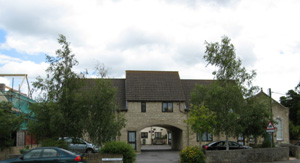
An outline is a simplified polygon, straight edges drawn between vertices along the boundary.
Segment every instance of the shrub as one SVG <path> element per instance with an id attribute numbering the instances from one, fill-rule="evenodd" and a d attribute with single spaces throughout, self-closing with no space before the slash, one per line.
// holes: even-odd
<path id="1" fill-rule="evenodd" d="M 25 149 L 20 149 L 19 152 L 20 150 L 20 154 L 24 154 L 30 150 L 28 145 L 27 147 L 26 145 Z"/>
<path id="2" fill-rule="evenodd" d="M 132 163 L 134 162 L 136 158 L 136 154 L 134 150 L 131 145 L 124 142 L 120 142 L 112 141 L 113 142 L 109 142 L 105 143 L 104 147 L 101 148 L 100 153 L 113 154 L 122 154 L 123 156 L 123 162 L 126 163 Z"/>
<path id="3" fill-rule="evenodd" d="M 180 153 L 180 156 L 181 162 L 186 163 L 196 163 L 194 162 L 201 163 L 205 163 L 205 158 L 204 154 L 202 150 L 199 149 L 201 148 L 195 147 L 188 147 L 184 148 Z"/>
<path id="4" fill-rule="evenodd" d="M 50 138 L 46 139 L 41 142 L 41 146 L 44 147 L 57 147 L 65 149 L 69 149 L 68 145 L 65 141 L 61 140 L 53 139 Z"/>
<path id="5" fill-rule="evenodd" d="M 271 136 L 269 134 L 265 134 L 264 137 L 264 141 L 263 139 L 262 146 L 260 147 L 265 148 L 270 148 L 271 146 Z M 275 147 L 274 141 L 272 144 L 272 147 Z"/>

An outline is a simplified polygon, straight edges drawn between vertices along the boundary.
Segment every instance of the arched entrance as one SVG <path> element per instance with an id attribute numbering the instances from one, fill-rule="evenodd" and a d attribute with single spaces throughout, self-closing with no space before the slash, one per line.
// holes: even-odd
<path id="1" fill-rule="evenodd" d="M 180 150 L 182 147 L 182 130 L 176 127 L 170 125 L 166 125 L 154 124 L 156 125 L 147 126 L 146 128 L 142 128 L 139 132 L 140 136 L 140 139 L 137 136 L 137 140 L 140 140 L 138 146 L 137 144 L 137 148 L 139 145 L 141 149 L 141 151 L 146 150 Z"/>
<path id="2" fill-rule="evenodd" d="M 142 139 L 145 135 L 144 136 L 145 131 L 142 132 L 142 130 L 146 129 L 148 138 L 150 137 L 151 142 L 146 144 L 150 144 L 153 145 L 153 140 L 151 140 L 153 128 L 155 127 L 158 128 L 162 128 L 166 130 L 166 133 L 163 135 L 160 132 L 161 136 L 164 136 L 167 134 L 166 142 L 160 144 L 169 144 L 171 150 L 181 150 L 185 145 L 186 147 L 186 127 L 184 124 L 180 127 L 169 124 L 159 124 L 155 123 L 151 124 L 147 124 L 143 125 L 142 122 L 140 126 L 136 124 L 134 126 L 130 126 L 128 125 L 122 132 L 121 141 L 126 141 L 133 146 L 134 149 L 138 152 L 140 152 L 142 148 L 141 148 L 143 144 Z M 153 131 L 153 138 L 155 138 L 155 134 L 157 134 L 156 136 L 158 137 L 158 132 Z M 155 143 L 159 143 L 157 139 Z M 153 127 L 152 129 L 151 131 L 151 127 Z M 160 140 L 163 141 L 165 140 Z"/>
<path id="3" fill-rule="evenodd" d="M 124 141 L 132 145 L 137 152 L 141 152 L 141 133 L 143 129 L 148 127 L 155 126 L 164 128 L 171 133 L 171 150 L 180 150 L 189 144 L 190 140 L 197 140 L 194 138 L 190 139 L 188 136 L 188 128 L 185 122 L 187 118 L 187 113 L 183 111 L 185 103 L 183 102 L 172 102 L 172 112 L 162 112 L 161 108 L 164 106 L 164 102 L 147 102 L 146 104 L 147 108 L 146 112 L 141 112 L 141 102 L 128 102 L 128 110 L 125 114 L 126 122 L 126 127 L 121 130 L 121 136 L 119 139 L 120 141 Z"/>

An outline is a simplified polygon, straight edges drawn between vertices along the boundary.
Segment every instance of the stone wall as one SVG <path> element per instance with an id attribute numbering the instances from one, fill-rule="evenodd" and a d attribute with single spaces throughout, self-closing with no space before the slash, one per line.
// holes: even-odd
<path id="1" fill-rule="evenodd" d="M 122 163 L 123 161 L 123 155 L 121 154 L 101 154 L 97 153 L 95 154 L 86 154 L 86 159 L 87 163 Z"/>
<path id="2" fill-rule="evenodd" d="M 206 151 L 206 162 L 209 163 L 220 163 L 218 162 L 227 163 L 236 163 L 257 162 L 271 162 L 273 158 L 273 161 L 285 161 L 289 159 L 289 148 L 285 147 L 279 147 L 277 148 L 265 148 L 249 149 L 241 150 L 217 151 Z"/>
<path id="3" fill-rule="evenodd" d="M 288 147 L 289 149 L 289 153 L 291 157 L 297 157 L 295 158 L 300 159 L 300 146 L 295 145 L 291 144 L 282 144 L 279 146 L 284 147 Z"/>

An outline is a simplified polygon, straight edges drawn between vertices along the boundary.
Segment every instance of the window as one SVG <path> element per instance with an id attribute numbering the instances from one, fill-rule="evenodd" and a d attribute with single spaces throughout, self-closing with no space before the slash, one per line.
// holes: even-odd
<path id="1" fill-rule="evenodd" d="M 228 142 L 230 147 L 239 147 L 240 145 L 238 143 L 229 141 L 230 142 Z"/>
<path id="2" fill-rule="evenodd" d="M 276 136 L 277 140 L 283 140 L 283 136 L 282 125 L 282 120 L 278 118 L 276 120 L 277 124 L 275 126 L 277 130 L 276 132 Z"/>
<path id="3" fill-rule="evenodd" d="M 58 152 L 54 149 L 44 149 L 43 154 L 42 152 L 42 157 L 54 157 L 58 156 Z"/>
<path id="4" fill-rule="evenodd" d="M 142 132 L 141 134 L 141 138 L 148 138 L 148 132 Z"/>
<path id="5" fill-rule="evenodd" d="M 141 112 L 146 112 L 146 102 L 141 102 Z"/>
<path id="6" fill-rule="evenodd" d="M 161 132 L 155 132 L 155 138 L 161 138 Z"/>
<path id="7" fill-rule="evenodd" d="M 173 103 L 171 102 L 163 102 L 162 105 L 162 112 L 173 112 Z"/>
<path id="8" fill-rule="evenodd" d="M 33 150 L 29 152 L 24 155 L 24 159 L 26 159 L 39 158 L 42 152 L 42 149 L 35 149 L 37 150 Z"/>
<path id="9" fill-rule="evenodd" d="M 212 134 L 210 133 L 204 132 L 202 136 L 198 133 L 197 134 L 197 141 L 200 141 L 200 135 L 201 137 L 201 141 L 212 141 Z"/>

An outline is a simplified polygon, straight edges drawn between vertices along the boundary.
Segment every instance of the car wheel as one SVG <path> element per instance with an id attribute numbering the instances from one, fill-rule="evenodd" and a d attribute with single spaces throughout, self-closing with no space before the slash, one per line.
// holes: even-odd
<path id="1" fill-rule="evenodd" d="M 93 153 L 93 150 L 92 149 L 88 149 L 87 148 L 86 153 L 91 154 Z"/>

